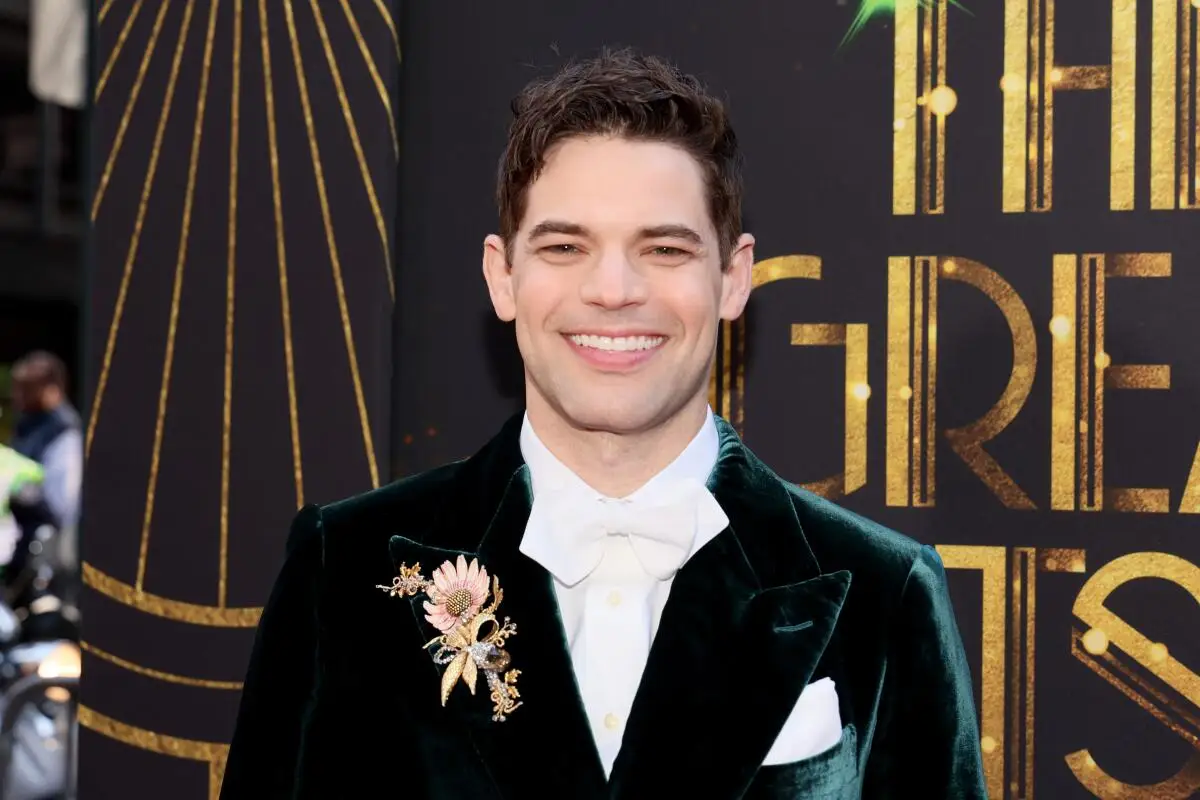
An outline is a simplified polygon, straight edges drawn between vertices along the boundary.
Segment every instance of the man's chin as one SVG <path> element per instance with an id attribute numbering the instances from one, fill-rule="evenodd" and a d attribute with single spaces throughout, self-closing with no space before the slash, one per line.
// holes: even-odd
<path id="1" fill-rule="evenodd" d="M 620 435 L 638 434 L 659 426 L 670 416 L 660 399 L 643 396 L 615 398 L 610 395 L 590 397 L 577 403 L 564 403 L 563 410 L 567 422 L 576 429 L 592 432 L 605 432 Z"/>
<path id="2" fill-rule="evenodd" d="M 561 407 L 564 420 L 573 428 L 586 431 L 600 431 L 616 433 L 625 433 L 634 431 L 645 425 L 647 416 L 644 412 L 636 413 L 624 409 L 607 406 L 602 407 L 586 401 L 579 403 L 566 403 Z"/>

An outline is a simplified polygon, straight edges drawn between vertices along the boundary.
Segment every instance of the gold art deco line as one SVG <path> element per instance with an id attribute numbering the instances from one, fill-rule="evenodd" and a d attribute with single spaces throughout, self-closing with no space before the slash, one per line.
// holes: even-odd
<path id="1" fill-rule="evenodd" d="M 154 141 L 139 203 L 138 209 L 110 326 L 85 440 L 85 460 L 89 455 L 101 409 L 128 290 L 142 230 L 157 167 L 159 150 L 173 94 L 177 69 L 173 68 Z M 171 0 L 165 0 L 159 12 L 152 35 L 122 117 L 115 140 L 94 198 L 91 216 L 95 219 L 118 153 L 160 32 L 165 13 Z M 178 67 L 178 56 L 187 31 L 182 30 L 175 66 Z"/>
<path id="2" fill-rule="evenodd" d="M 926 273 L 928 280 L 928 307 L 926 321 L 927 358 L 925 371 L 922 378 L 924 382 L 925 424 L 925 470 L 924 485 L 926 505 L 933 506 L 936 501 L 937 402 L 936 398 L 938 351 L 937 333 L 938 327 L 938 278 L 941 266 L 938 258 L 926 259 Z M 939 165 L 942 158 L 941 144 L 943 140 L 939 133 Z M 940 200 L 937 211 L 941 211 Z M 941 191 L 939 178 L 939 196 Z"/>
<path id="3" fill-rule="evenodd" d="M 394 281 L 391 269 L 391 255 L 387 228 L 363 149 L 354 116 L 346 94 L 337 60 L 329 40 L 327 28 L 317 0 L 310 0 L 319 35 L 335 86 L 343 116 L 346 122 L 352 145 L 380 240 L 383 257 L 383 264 L 391 300 L 395 299 Z"/>
<path id="4" fill-rule="evenodd" d="M 188 245 L 200 146 L 203 130 L 216 20 L 220 4 L 219 0 L 213 0 L 210 10 L 203 59 L 203 67 L 197 99 L 196 116 L 189 160 L 188 174 L 172 292 L 167 339 L 164 357 L 144 515 L 139 550 L 135 588 L 139 591 L 143 590 L 164 430 L 167 411 Z M 172 75 L 174 81 L 186 34 L 181 36 Z M 185 15 L 185 28 L 190 23 L 194 0 L 189 0 Z"/>
<path id="5" fill-rule="evenodd" d="M 121 53 L 129 33 L 143 5 L 143 0 L 137 0 L 130 14 L 122 28 L 112 51 L 98 80 L 94 93 L 94 101 L 99 101 L 111 73 Z"/>
<path id="6" fill-rule="evenodd" d="M 933 169 L 933 180 L 935 184 L 934 213 L 944 213 L 946 142 L 946 135 L 945 131 L 947 119 L 945 114 L 937 114 L 936 119 L 936 134 L 937 138 Z M 948 5 L 946 0 L 939 0 L 937 7 L 937 53 L 938 71 L 937 86 L 945 86 L 947 82 L 948 16 Z M 934 13 L 931 8 L 927 13 Z"/>
<path id="7" fill-rule="evenodd" d="M 990 740 L 997 746 L 982 753 L 986 767 L 989 797 L 1002 798 L 1006 766 L 1006 749 L 1004 745 L 1006 735 L 1005 674 L 1007 623 L 1006 609 L 1007 565 L 1006 548 L 1002 546 L 955 545 L 938 545 L 936 549 L 943 559 L 947 569 L 979 570 L 981 577 L 982 646 L 979 711 L 982 737 Z"/>
<path id="8" fill-rule="evenodd" d="M 221 782 L 228 753 L 228 745 L 180 738 L 136 727 L 107 716 L 81 704 L 78 710 L 79 724 L 101 735 L 132 746 L 164 755 L 209 763 L 209 800 L 218 800 Z"/>
<path id="9" fill-rule="evenodd" d="M 1194 153 L 1190 175 L 1192 182 L 1192 195 L 1195 199 L 1196 204 L 1200 206 L 1200 8 L 1191 12 L 1193 22 L 1190 33 L 1191 40 L 1197 52 L 1195 57 L 1198 63 L 1198 72 L 1195 82 L 1188 128 L 1194 132 Z"/>
<path id="10" fill-rule="evenodd" d="M 347 0 L 341 0 L 341 6 L 346 17 L 384 107 L 387 112 L 387 119 L 393 146 L 394 155 L 398 159 L 398 151 L 399 147 L 395 116 L 387 88 L 379 72 L 373 56 L 368 47 L 352 8 Z M 396 55 L 399 59 L 399 50 Z"/>
<path id="11" fill-rule="evenodd" d="M 199 626 L 229 628 L 255 628 L 262 614 L 262 607 L 219 608 L 215 606 L 201 605 L 164 597 L 145 591 L 139 592 L 132 586 L 102 571 L 88 562 L 82 564 L 82 577 L 85 585 L 121 604 L 147 614 Z"/>
<path id="12" fill-rule="evenodd" d="M 91 220 L 95 221 L 113 171 L 114 166 L 121 149 L 128 126 L 154 52 L 166 13 L 170 6 L 170 0 L 164 0 L 159 10 L 149 42 L 143 55 L 135 81 L 128 98 L 111 148 L 96 188 L 91 209 Z"/>
<path id="13" fill-rule="evenodd" d="M 922 213 L 928 214 L 932 211 L 931 186 L 932 140 L 933 116 L 929 109 L 928 99 L 931 95 L 933 87 L 933 28 L 934 18 L 933 9 L 929 7 L 923 9 L 920 5 L 914 3 L 921 31 L 921 61 L 920 92 L 925 101 L 919 112 L 921 127 L 920 204 Z"/>
<path id="14" fill-rule="evenodd" d="M 916 173 L 917 123 L 916 119 L 917 59 L 919 32 L 916 4 L 898 3 L 895 10 L 894 39 L 893 162 L 892 214 L 908 215 L 916 212 Z"/>
<path id="15" fill-rule="evenodd" d="M 284 8 L 303 112 L 327 242 L 353 385 L 372 486 L 378 487 L 379 481 L 372 435 L 364 397 L 339 257 L 333 226 L 322 165 L 314 125 L 313 114 L 295 26 L 294 14 L 290 3 L 285 3 Z"/>
<path id="16" fill-rule="evenodd" d="M 912 444 L 910 422 L 910 409 L 913 404 L 913 385 L 911 373 L 911 258 L 903 256 L 891 256 L 888 261 L 887 366 L 886 443 L 886 503 L 890 506 L 907 506 L 909 502 L 912 454 Z"/>
<path id="17" fill-rule="evenodd" d="M 142 666 L 107 652 L 86 641 L 81 641 L 80 645 L 82 650 L 94 656 L 131 672 L 163 682 L 202 688 L 239 691 L 244 687 L 241 682 L 200 679 L 166 672 Z"/>
<path id="18" fill-rule="evenodd" d="M 912 343 L 912 370 L 909 378 L 912 391 L 911 421 L 912 483 L 910 504 L 914 507 L 924 507 L 926 485 L 922 477 L 925 432 L 924 417 L 924 353 L 925 311 L 923 258 L 915 258 L 910 273 L 912 285 L 912 320 L 910 324 Z"/>
<path id="19" fill-rule="evenodd" d="M 1036 596 L 1037 566 L 1034 548 L 1020 548 L 1024 553 L 1026 576 L 1025 640 L 1024 645 L 1026 662 L 1025 667 L 1024 720 L 1023 718 L 1025 757 L 1022 765 L 1024 778 L 1025 798 L 1034 798 L 1035 752 L 1035 735 L 1036 615 Z"/>
<path id="20" fill-rule="evenodd" d="M 389 10 L 383 0 L 374 0 L 376 6 L 383 18 L 385 24 L 388 28 L 392 37 L 396 52 L 397 61 L 402 61 L 402 55 L 397 26 Z"/>
<path id="21" fill-rule="evenodd" d="M 298 407 L 295 379 L 293 342 L 291 322 L 289 282 L 283 221 L 276 123 L 267 11 L 264 0 L 259 0 L 258 8 L 261 36 L 261 47 L 268 132 L 268 138 L 277 258 L 281 303 L 285 363 L 287 380 L 289 417 L 293 460 L 293 469 L 297 507 L 304 506 L 304 488 L 301 447 L 298 418 Z"/>
<path id="22" fill-rule="evenodd" d="M 1042 104 L 1041 115 L 1041 187 L 1042 195 L 1041 210 L 1051 210 L 1053 195 L 1053 136 L 1055 88 L 1053 82 L 1055 58 L 1055 0 L 1042 0 L 1044 12 L 1044 27 L 1041 33 L 1042 61 L 1040 70 L 1037 74 L 1040 88 L 1038 95 Z"/>
<path id="23" fill-rule="evenodd" d="M 1178 9 L 1179 37 L 1178 67 L 1179 93 L 1177 137 L 1178 141 L 1178 204 L 1181 209 L 1190 205 L 1192 176 L 1191 155 L 1189 145 L 1194 110 L 1191 104 L 1191 93 L 1192 29 L 1189 24 L 1192 11 L 1189 0 L 1180 0 Z M 1157 108 L 1160 104 L 1171 110 L 1169 116 L 1175 121 L 1174 97 L 1160 99 L 1152 84 L 1153 108 Z M 1154 45 L 1151 58 L 1159 58 L 1160 46 Z M 1174 23 L 1170 29 L 1170 42 L 1174 42 L 1176 31 Z M 1170 8 L 1171 22 L 1176 23 L 1176 9 Z M 1166 66 L 1174 75 L 1177 65 L 1173 62 Z M 1174 173 L 1174 159 L 1169 159 L 1168 165 Z M 1151 111 L 1152 131 L 1157 128 Z M 1153 154 L 1155 146 L 1152 142 L 1151 149 Z M 1156 17 L 1159 9 L 1155 7 Z"/>
<path id="24" fill-rule="evenodd" d="M 240 95 L 240 60 L 242 44 L 242 0 L 234 0 L 234 24 L 232 53 L 229 197 L 225 325 L 224 382 L 222 422 L 222 447 L 218 607 L 225 607 L 227 602 L 230 467 L 231 445 L 233 354 L 234 341 L 237 226 L 238 166 Z"/>

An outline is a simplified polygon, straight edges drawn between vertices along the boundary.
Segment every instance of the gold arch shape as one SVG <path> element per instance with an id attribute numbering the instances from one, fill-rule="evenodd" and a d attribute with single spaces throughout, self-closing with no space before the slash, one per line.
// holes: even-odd
<path id="1" fill-rule="evenodd" d="M 81 703 L 78 708 L 78 719 L 80 724 L 96 733 L 131 746 L 164 755 L 207 763 L 209 778 L 208 796 L 210 800 L 218 800 L 229 748 L 226 744 L 187 739 L 173 736 L 130 725 L 98 712 Z"/>
<path id="2" fill-rule="evenodd" d="M 228 475 L 234 297 L 231 289 L 236 263 L 237 153 L 238 148 L 243 4 L 249 14 L 257 5 L 268 118 L 268 144 L 288 386 L 291 438 L 297 505 L 303 505 L 304 491 L 295 385 L 283 209 L 266 4 L 252 0 L 233 0 L 234 34 L 229 211 L 228 289 L 225 312 L 226 356 L 223 419 L 220 572 L 217 605 L 190 603 L 144 591 L 145 556 L 156 474 L 149 479 L 136 585 L 129 584 L 85 561 L 81 569 L 84 584 L 116 602 L 146 614 L 193 625 L 247 629 L 257 626 L 263 608 L 225 606 L 228 550 Z M 195 0 L 188 0 L 175 42 L 170 77 L 141 189 L 141 197 L 109 328 L 85 440 L 85 459 L 89 456 L 101 411 L 144 221 L 155 182 L 155 174 Z M 124 106 L 115 137 L 90 204 L 93 221 L 98 216 L 160 35 L 171 0 L 158 3 L 152 32 L 141 48 L 127 41 L 145 0 L 139 0 L 119 19 L 112 12 L 115 0 L 104 0 L 96 22 L 121 25 L 116 43 L 107 57 L 92 96 L 98 102 L 121 55 L 142 50 L 135 80 L 127 96 L 119 100 Z M 116 741 L 162 755 L 208 763 L 208 798 L 218 800 L 229 748 L 227 744 L 187 739 L 133 726 L 80 703 L 78 720 L 85 728 Z M 314 169 L 356 399 L 372 483 L 379 486 L 370 422 L 366 415 L 331 216 L 314 128 L 308 120 L 305 127 Z M 355 155 L 378 231 L 388 289 L 394 303 L 395 293 L 388 229 L 358 141 L 355 119 L 342 87 L 337 54 L 330 48 L 320 8 L 312 1 L 311 8 L 328 69 L 338 89 L 338 103 L 355 148 Z M 130 672 L 162 682 L 227 691 L 241 690 L 240 682 L 206 680 L 144 667 L 85 641 L 80 644 L 87 653 Z M 365 68 L 387 113 L 394 155 L 400 153 L 391 99 L 349 3 L 340 3 Z M 320 64 L 320 56 L 303 65 L 290 1 L 285 6 L 287 35 L 303 105 L 311 117 L 304 70 Z M 221 0 L 212 0 L 197 107 L 198 120 L 202 120 L 214 27 Z M 188 221 L 183 219 L 171 313 L 172 329 L 177 321 Z M 384 0 L 373 1 L 390 33 L 398 62 L 402 53 L 396 23 Z M 155 431 L 162 429 L 171 360 L 167 355 Z M 189 173 L 194 174 L 199 131 L 194 129 Z"/>
<path id="3" fill-rule="evenodd" d="M 223 444 L 220 574 L 216 606 L 177 601 L 144 590 L 147 551 L 158 470 L 158 446 L 153 455 L 140 541 L 136 583 L 130 585 L 85 562 L 82 574 L 85 584 L 116 601 L 149 614 L 192 624 L 228 627 L 255 627 L 262 607 L 228 608 L 225 603 L 228 548 L 227 506 L 230 411 L 230 358 L 232 353 L 233 297 L 229 296 L 226 311 L 226 375 Z M 142 194 L 109 330 L 85 442 L 86 456 L 90 453 L 103 403 L 145 215 L 150 204 L 161 147 L 174 97 L 175 82 L 191 22 L 194 0 L 188 0 L 175 44 L 171 74 L 142 188 Z M 276 233 L 283 312 L 294 467 L 298 506 L 304 503 L 303 485 L 283 229 L 282 195 L 278 165 L 270 48 L 267 39 L 268 22 L 265 3 L 257 3 L 262 35 L 261 49 L 266 83 Z M 372 484 L 378 487 L 379 478 L 341 275 L 341 267 L 314 128 L 308 123 L 306 128 L 338 296 L 338 302 Z M 128 98 L 92 204 L 92 217 L 97 217 L 168 9 L 170 0 L 161 3 L 132 89 Z M 154 443 L 160 444 L 166 404 L 189 224 L 186 213 L 182 223 L 166 355 Z M 309 3 L 330 74 L 338 86 L 338 101 L 353 142 L 358 143 L 356 124 L 342 86 L 338 60 L 329 43 L 323 18 L 317 3 Z M 394 284 L 390 268 L 390 246 L 378 199 L 360 145 L 353 148 L 379 233 L 389 288 L 394 300 Z M 343 3 L 343 12 L 387 115 L 395 138 L 391 101 L 351 8 Z M 242 0 L 234 0 L 234 87 L 231 147 L 237 149 Z M 311 116 L 291 3 L 283 9 L 302 101 Z M 116 45 L 109 56 L 96 92 L 97 97 L 122 50 L 143 1 L 138 0 L 127 13 Z M 210 10 L 201 86 L 197 102 L 198 120 L 202 120 L 214 27 L 220 0 L 214 0 Z M 231 160 L 229 276 L 235 272 L 236 151 Z M 390 32 L 399 58 L 399 38 L 394 19 L 383 0 L 374 3 Z M 188 189 L 192 187 L 201 123 L 194 132 Z M 110 0 L 101 8 L 98 21 L 103 22 L 113 4 Z"/>
<path id="4" fill-rule="evenodd" d="M 259 607 L 245 607 L 235 608 L 196 604 L 167 598 L 144 591 L 139 591 L 135 587 L 107 574 L 88 562 L 84 562 L 82 572 L 84 584 L 119 603 L 154 616 L 201 626 L 240 628 L 252 628 L 256 626 L 263 609 Z"/>
<path id="5" fill-rule="evenodd" d="M 80 641 L 82 651 L 134 673 L 163 682 L 200 688 L 208 688 L 224 690 L 240 690 L 244 687 L 242 682 L 201 679 L 167 672 L 143 666 L 110 653 L 86 641 Z"/>

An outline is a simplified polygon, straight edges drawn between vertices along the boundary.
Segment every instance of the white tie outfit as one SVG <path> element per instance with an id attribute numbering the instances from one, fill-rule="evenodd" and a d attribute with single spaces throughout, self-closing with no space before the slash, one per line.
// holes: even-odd
<path id="1" fill-rule="evenodd" d="M 579 688 L 606 773 L 611 773 L 624 729 L 674 575 L 687 559 L 728 526 L 728 519 L 704 484 L 716 462 L 719 440 L 711 409 L 700 431 L 677 459 L 638 491 L 623 499 L 606 498 L 588 486 L 545 448 L 526 418 L 521 434 L 521 451 L 530 471 L 533 494 L 531 514 L 520 549 L 552 574 Z"/>

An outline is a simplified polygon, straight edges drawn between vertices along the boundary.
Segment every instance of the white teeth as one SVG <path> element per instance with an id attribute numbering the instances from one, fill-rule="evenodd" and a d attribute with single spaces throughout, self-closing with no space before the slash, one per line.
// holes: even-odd
<path id="1" fill-rule="evenodd" d="M 658 336 L 644 336 L 614 337 L 591 335 L 573 335 L 569 338 L 579 346 L 608 351 L 634 351 L 651 349 L 658 346 L 664 341 L 664 337 Z"/>

